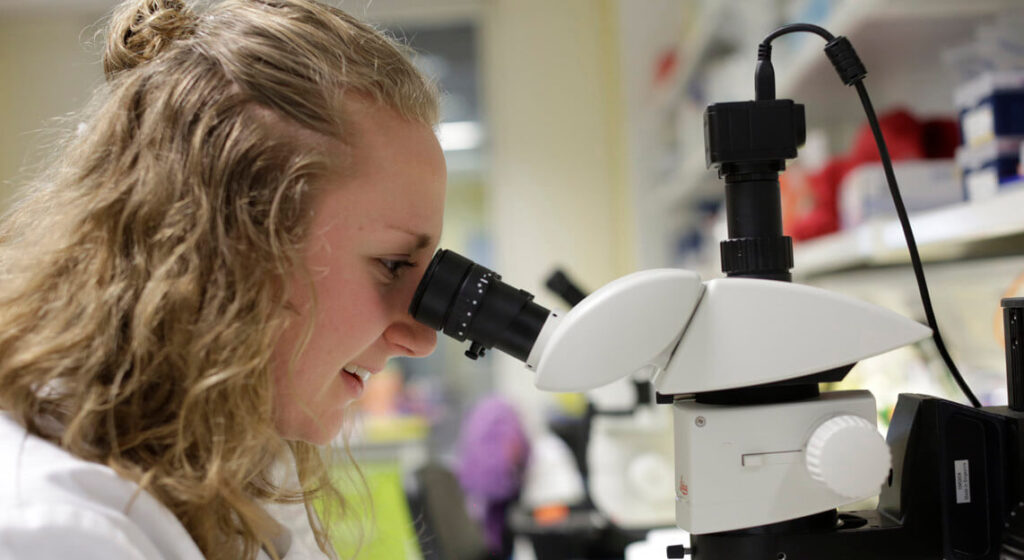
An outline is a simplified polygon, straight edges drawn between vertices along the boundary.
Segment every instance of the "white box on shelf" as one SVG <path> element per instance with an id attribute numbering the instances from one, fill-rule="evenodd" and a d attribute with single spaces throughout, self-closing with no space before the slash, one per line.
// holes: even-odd
<path id="1" fill-rule="evenodd" d="M 955 163 L 951 160 L 912 160 L 895 162 L 893 166 L 900 192 L 908 212 L 927 210 L 965 201 L 964 191 L 957 177 Z M 895 216 L 895 209 L 881 163 L 867 163 L 859 166 L 848 173 L 840 186 L 839 211 L 841 224 L 844 229 L 855 227 L 873 218 Z"/>
<path id="2" fill-rule="evenodd" d="M 1020 152 L 1024 143 L 1024 137 L 1014 136 L 1012 137 L 998 137 L 977 146 L 963 145 L 957 148 L 955 161 L 962 179 L 963 188 L 968 200 L 983 200 L 994 196 L 1009 183 L 1014 182 L 1019 175 Z"/>
<path id="3" fill-rule="evenodd" d="M 1021 115 L 1020 107 L 1024 99 L 1024 70 L 1003 70 L 982 73 L 975 78 L 957 87 L 954 93 L 954 103 L 960 114 L 960 121 L 964 144 L 971 147 L 978 147 L 1003 137 L 1024 134 L 1024 120 Z"/>

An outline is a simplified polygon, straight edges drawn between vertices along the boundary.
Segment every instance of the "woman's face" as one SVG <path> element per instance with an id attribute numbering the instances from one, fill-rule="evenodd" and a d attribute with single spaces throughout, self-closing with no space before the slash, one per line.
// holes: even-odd
<path id="1" fill-rule="evenodd" d="M 309 278 L 298 271 L 290 284 L 289 301 L 296 310 L 274 349 L 275 424 L 283 438 L 323 444 L 333 439 L 341 427 L 345 407 L 362 392 L 363 380 L 344 370 L 377 373 L 391 356 L 426 356 L 436 347 L 436 331 L 414 321 L 407 311 L 413 295 L 436 247 L 441 232 L 447 168 L 438 141 L 429 126 L 405 120 L 390 108 L 363 103 L 353 104 L 349 122 L 356 139 L 339 157 L 345 162 L 344 171 L 327 177 L 316 204 L 304 256 Z M 299 355 L 289 363 L 311 324 L 309 338 Z"/>

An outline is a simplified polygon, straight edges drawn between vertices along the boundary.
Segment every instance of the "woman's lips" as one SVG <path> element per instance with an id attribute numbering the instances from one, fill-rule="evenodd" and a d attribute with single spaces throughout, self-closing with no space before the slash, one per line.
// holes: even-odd
<path id="1" fill-rule="evenodd" d="M 351 364 L 344 366 L 343 370 L 348 373 L 352 374 L 358 377 L 365 383 L 369 378 L 373 372 L 367 369 L 357 365 Z"/>
<path id="2" fill-rule="evenodd" d="M 340 372 L 346 381 L 353 388 L 356 398 L 363 392 L 365 384 L 362 377 L 345 369 Z"/>

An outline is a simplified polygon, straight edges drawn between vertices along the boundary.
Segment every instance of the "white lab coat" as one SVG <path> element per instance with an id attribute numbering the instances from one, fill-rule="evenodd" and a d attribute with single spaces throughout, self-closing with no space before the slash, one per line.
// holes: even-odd
<path id="1" fill-rule="evenodd" d="M 0 559 L 62 560 L 72 558 L 76 560 L 203 560 L 203 555 L 184 527 L 171 512 L 147 492 L 139 492 L 131 508 L 126 508 L 138 489 L 136 484 L 120 477 L 109 467 L 80 459 L 47 441 L 31 435 L 8 415 L 0 410 Z M 284 556 L 289 560 L 310 557 L 306 546 L 294 546 Z M 269 556 L 260 550 L 260 560 L 269 560 Z"/>

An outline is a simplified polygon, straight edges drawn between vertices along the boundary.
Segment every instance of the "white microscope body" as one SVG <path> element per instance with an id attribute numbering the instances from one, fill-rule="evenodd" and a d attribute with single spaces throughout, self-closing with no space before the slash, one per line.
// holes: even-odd
<path id="1" fill-rule="evenodd" d="M 841 391 L 789 402 L 748 406 L 701 404 L 689 395 L 782 382 L 842 367 L 930 336 L 929 328 L 891 311 L 813 287 L 769 280 L 726 278 L 704 282 L 693 272 L 675 269 L 655 269 L 627 275 L 597 290 L 565 314 L 551 313 L 525 363 L 536 372 L 536 387 L 550 391 L 587 391 L 643 370 L 653 372 L 652 383 L 658 394 L 676 396 L 673 405 L 675 449 L 675 503 L 677 526 L 697 535 L 765 525 L 825 511 L 877 495 L 890 473 L 889 449 L 877 430 L 874 398 L 868 391 Z"/>

